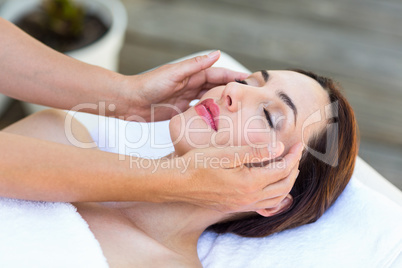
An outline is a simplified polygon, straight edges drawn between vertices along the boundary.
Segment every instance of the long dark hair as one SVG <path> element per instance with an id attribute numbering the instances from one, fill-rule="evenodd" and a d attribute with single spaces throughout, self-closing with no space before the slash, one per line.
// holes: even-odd
<path id="1" fill-rule="evenodd" d="M 290 193 L 293 198 L 293 203 L 290 208 L 279 214 L 269 217 L 264 217 L 257 214 L 246 218 L 223 222 L 212 225 L 207 229 L 220 233 L 231 232 L 244 237 L 263 237 L 287 229 L 314 222 L 333 204 L 349 182 L 353 172 L 358 151 L 358 133 L 354 112 L 347 100 L 341 93 L 340 86 L 331 79 L 306 71 L 298 69 L 291 70 L 305 75 L 317 81 L 328 94 L 332 108 L 331 113 L 337 116 L 327 119 L 327 126 L 317 135 L 313 135 L 308 142 L 308 150 L 304 151 L 299 167 L 300 172 Z M 311 150 L 325 154 L 325 161 L 321 158 L 319 159 L 311 153 Z"/>

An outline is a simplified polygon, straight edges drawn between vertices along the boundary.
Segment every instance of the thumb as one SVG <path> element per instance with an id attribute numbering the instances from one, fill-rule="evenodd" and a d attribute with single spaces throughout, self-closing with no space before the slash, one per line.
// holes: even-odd
<path id="1" fill-rule="evenodd" d="M 219 50 L 211 52 L 207 55 L 199 56 L 189 59 L 183 61 L 175 64 L 177 66 L 175 66 L 177 70 L 183 77 L 187 77 L 206 69 L 210 67 L 219 59 L 221 54 Z"/>
<path id="2" fill-rule="evenodd" d="M 253 167 L 264 166 L 270 162 L 283 154 L 284 150 L 284 144 L 281 142 L 276 142 L 275 144 L 263 145 L 234 147 L 224 148 L 224 157 L 230 160 L 223 166 L 226 168 L 235 168 L 244 165 L 248 167 Z"/>

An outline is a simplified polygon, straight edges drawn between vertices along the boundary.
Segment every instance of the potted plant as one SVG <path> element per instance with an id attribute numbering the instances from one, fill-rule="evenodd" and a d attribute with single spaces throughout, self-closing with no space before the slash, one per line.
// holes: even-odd
<path id="1" fill-rule="evenodd" d="M 36 33 L 37 37 L 42 35 L 42 40 L 38 39 L 49 46 L 72 57 L 85 62 L 112 70 L 117 71 L 118 67 L 119 53 L 124 41 L 124 37 L 127 26 L 127 13 L 122 3 L 118 0 L 8 0 L 1 7 L 0 12 L 0 16 L 18 25 L 24 30 L 24 25 Z M 29 105 L 27 109 L 29 113 L 36 111 L 39 108 Z"/>

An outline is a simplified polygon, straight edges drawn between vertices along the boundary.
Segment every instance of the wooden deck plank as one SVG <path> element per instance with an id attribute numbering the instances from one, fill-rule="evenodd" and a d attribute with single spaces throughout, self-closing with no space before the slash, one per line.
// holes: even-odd
<path id="1" fill-rule="evenodd" d="M 402 4 L 358 0 L 333 2 L 312 0 L 296 1 L 269 1 L 257 0 L 244 2 L 239 0 L 203 1 L 192 1 L 176 0 L 172 1 L 152 0 L 144 1 L 125 1 L 130 11 L 130 21 L 127 36 L 127 43 L 145 47 L 159 49 L 166 46 L 171 53 L 182 56 L 198 50 L 218 48 L 228 52 L 252 70 L 265 68 L 276 69 L 291 67 L 300 67 L 316 71 L 333 77 L 344 85 L 346 93 L 356 112 L 362 134 L 366 138 L 383 140 L 402 145 L 402 109 L 395 109 L 402 106 L 402 90 L 401 83 L 402 63 L 402 31 L 397 29 L 402 23 L 401 10 Z"/>
<path id="2" fill-rule="evenodd" d="M 368 140 L 363 140 L 361 143 L 359 154 L 362 158 L 381 174 L 397 187 L 402 190 L 402 180 L 401 176 L 402 164 L 402 146 L 397 146 L 389 144 L 381 143 L 376 141 Z"/>

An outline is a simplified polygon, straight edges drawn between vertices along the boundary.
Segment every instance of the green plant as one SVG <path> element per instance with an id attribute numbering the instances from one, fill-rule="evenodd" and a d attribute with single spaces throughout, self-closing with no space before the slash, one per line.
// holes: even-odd
<path id="1" fill-rule="evenodd" d="M 91 12 L 84 3 L 88 3 L 90 0 L 78 3 L 73 0 L 41 0 L 38 7 L 23 15 L 15 22 L 16 25 L 29 34 L 46 45 L 58 51 L 63 53 L 84 47 L 96 41 L 107 32 L 108 28 L 96 12 Z"/>
<path id="2" fill-rule="evenodd" d="M 59 36 L 67 37 L 72 38 L 78 38 L 82 34 L 85 14 L 84 13 L 84 8 L 80 5 L 76 3 L 72 0 L 42 0 L 42 6 L 46 15 L 44 22 L 47 28 L 55 34 Z"/>

